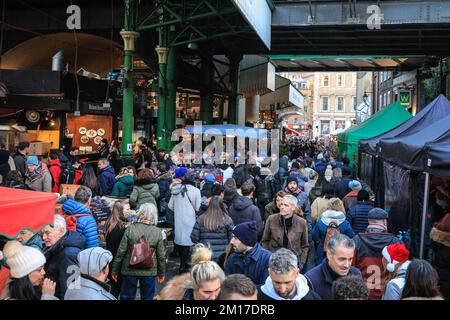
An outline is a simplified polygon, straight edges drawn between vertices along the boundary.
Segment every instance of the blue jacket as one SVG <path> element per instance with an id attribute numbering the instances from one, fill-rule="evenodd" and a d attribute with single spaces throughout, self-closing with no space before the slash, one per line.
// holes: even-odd
<path id="1" fill-rule="evenodd" d="M 114 186 L 115 182 L 115 172 L 113 168 L 114 167 L 108 166 L 106 168 L 102 169 L 98 177 L 99 182 L 104 195 L 110 195 Z"/>
<path id="2" fill-rule="evenodd" d="M 46 273 L 45 277 L 50 279 L 56 283 L 56 289 L 55 296 L 62 300 L 67 289 L 67 283 L 71 275 L 73 276 L 78 267 L 78 262 L 77 257 L 79 252 L 86 249 L 86 241 L 83 235 L 77 232 L 68 231 L 59 241 L 52 246 L 45 249 L 44 254 L 46 259 L 46 263 L 44 268 Z"/>
<path id="3" fill-rule="evenodd" d="M 373 209 L 373 205 L 369 202 L 359 202 L 349 209 L 347 213 L 347 219 L 350 223 L 355 233 L 364 233 L 368 225 L 368 212 Z"/>
<path id="4" fill-rule="evenodd" d="M 328 226 L 321 218 L 317 222 L 312 231 L 312 238 L 316 243 L 316 265 L 319 265 L 325 257 L 323 249 L 324 244 Z M 346 220 L 339 224 L 339 230 L 341 234 L 344 234 L 351 238 L 355 237 L 355 234 L 349 222 Z M 331 211 L 327 211 L 322 214 L 324 214 Z"/>
<path id="5" fill-rule="evenodd" d="M 87 248 L 90 248 L 99 246 L 98 237 L 98 230 L 96 221 L 90 213 L 90 210 L 80 203 L 70 199 L 63 203 L 62 209 L 67 215 L 82 214 L 87 214 L 89 215 L 77 217 L 77 227 L 76 231 L 83 235 L 86 239 L 87 243 Z"/>
<path id="6" fill-rule="evenodd" d="M 247 253 L 243 254 L 234 252 L 230 254 L 226 262 L 224 270 L 227 275 L 234 274 L 243 274 L 250 278 L 255 284 L 258 288 L 264 284 L 269 274 L 268 275 L 269 260 L 272 254 L 271 252 L 265 249 L 258 243 Z"/>
<path id="7" fill-rule="evenodd" d="M 332 289 L 332 283 L 340 277 L 332 274 L 330 269 L 328 265 L 328 259 L 324 259 L 321 264 L 315 267 L 306 273 L 305 276 L 307 279 L 309 288 L 317 293 L 318 293 L 322 300 L 333 300 Z M 348 275 L 361 276 L 361 272 L 356 267 L 350 267 Z"/>

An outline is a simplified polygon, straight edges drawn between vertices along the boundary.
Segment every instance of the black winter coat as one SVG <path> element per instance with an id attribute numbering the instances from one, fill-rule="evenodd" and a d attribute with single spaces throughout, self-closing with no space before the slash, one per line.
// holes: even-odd
<path id="1" fill-rule="evenodd" d="M 224 218 L 223 222 L 218 231 L 211 231 L 205 228 L 203 221 L 205 216 L 200 216 L 197 220 L 194 226 L 193 230 L 191 234 L 191 238 L 192 242 L 205 244 L 205 245 L 210 247 L 213 252 L 213 260 L 217 261 L 222 254 L 223 254 L 227 247 L 232 235 L 232 230 L 234 226 L 231 217 Z"/>
<path id="2" fill-rule="evenodd" d="M 62 300 L 67 289 L 67 282 L 69 277 L 74 274 L 74 269 L 68 268 L 71 266 L 77 266 L 78 264 L 77 257 L 79 252 L 86 249 L 86 239 L 81 233 L 70 231 L 68 231 L 58 242 L 51 247 L 47 248 L 44 252 L 46 259 L 46 263 L 44 269 L 46 273 L 45 277 L 50 279 L 56 282 L 56 289 L 55 296 Z"/>
<path id="3" fill-rule="evenodd" d="M 258 238 L 261 238 L 264 228 L 260 211 L 258 207 L 253 204 L 252 200 L 248 198 L 243 196 L 239 196 L 232 205 L 229 209 L 229 214 L 232 219 L 234 224 L 237 225 L 244 222 L 251 221 L 256 221 L 256 224 L 258 232 Z"/>

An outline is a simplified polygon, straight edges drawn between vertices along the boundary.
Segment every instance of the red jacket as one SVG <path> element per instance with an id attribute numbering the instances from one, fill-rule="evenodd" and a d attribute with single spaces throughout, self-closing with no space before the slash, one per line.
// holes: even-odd
<path id="1" fill-rule="evenodd" d="M 57 159 L 49 161 L 48 166 L 48 168 L 53 178 L 53 183 L 54 181 L 52 188 L 52 192 L 59 192 L 59 184 L 62 167 L 59 159 Z"/>

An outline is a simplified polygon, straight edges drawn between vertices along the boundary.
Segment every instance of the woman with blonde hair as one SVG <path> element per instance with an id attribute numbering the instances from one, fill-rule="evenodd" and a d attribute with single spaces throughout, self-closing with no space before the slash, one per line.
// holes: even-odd
<path id="1" fill-rule="evenodd" d="M 161 300 L 215 300 L 219 295 L 221 285 L 225 278 L 224 272 L 217 263 L 211 260 L 213 252 L 203 244 L 197 244 L 194 249 L 191 259 L 191 268 L 190 272 L 175 277 L 170 281 L 166 285 L 161 292 L 160 297 Z"/>
<path id="2" fill-rule="evenodd" d="M 166 265 L 163 235 L 160 229 L 155 226 L 158 221 L 158 215 L 156 206 L 150 203 L 145 203 L 138 209 L 137 216 L 137 221 L 127 228 L 123 236 L 116 256 L 112 265 L 112 277 L 113 281 L 117 281 L 119 272 L 122 278 L 122 282 L 120 296 L 120 300 L 135 300 L 137 287 L 139 282 L 141 300 L 152 300 L 154 296 L 156 288 L 156 280 L 159 284 L 165 281 L 165 273 Z M 131 256 L 134 246 L 144 240 L 154 251 L 152 258 L 153 263 L 151 268 L 138 267 L 130 264 Z"/>

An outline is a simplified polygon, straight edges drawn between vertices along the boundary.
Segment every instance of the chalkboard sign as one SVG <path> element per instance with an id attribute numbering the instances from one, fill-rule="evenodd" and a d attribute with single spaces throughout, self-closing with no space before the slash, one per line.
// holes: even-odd
<path id="1" fill-rule="evenodd" d="M 110 212 L 110 211 L 109 207 L 94 207 L 92 208 L 91 209 L 92 215 L 93 215 L 97 222 L 104 221 L 105 221 L 108 219 Z"/>

